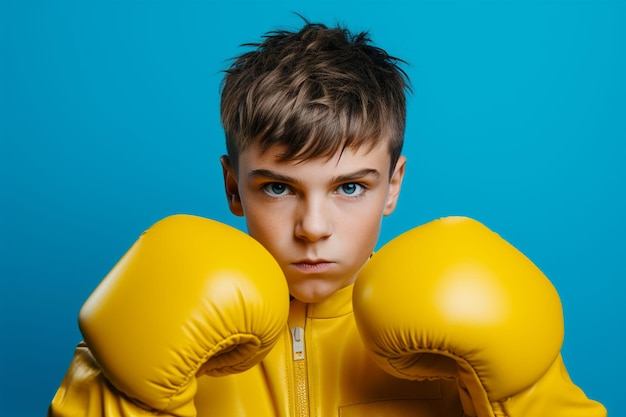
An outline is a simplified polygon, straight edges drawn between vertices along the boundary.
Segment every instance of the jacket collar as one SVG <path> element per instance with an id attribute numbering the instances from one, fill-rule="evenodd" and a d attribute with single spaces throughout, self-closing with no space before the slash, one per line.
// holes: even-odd
<path id="1" fill-rule="evenodd" d="M 340 317 L 352 313 L 352 300 L 353 284 L 351 284 L 341 289 L 322 302 L 309 304 L 307 310 L 307 316 L 310 318 L 319 319 Z"/>

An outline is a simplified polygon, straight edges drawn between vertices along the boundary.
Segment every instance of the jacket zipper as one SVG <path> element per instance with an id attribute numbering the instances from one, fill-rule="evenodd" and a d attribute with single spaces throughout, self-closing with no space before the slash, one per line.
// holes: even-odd
<path id="1" fill-rule="evenodd" d="M 306 304 L 293 299 L 290 311 L 289 324 L 292 340 L 292 353 L 293 365 L 292 363 L 295 401 L 295 417 L 309 417 L 309 407 L 307 377 L 306 357 L 305 350 L 305 336 Z"/>

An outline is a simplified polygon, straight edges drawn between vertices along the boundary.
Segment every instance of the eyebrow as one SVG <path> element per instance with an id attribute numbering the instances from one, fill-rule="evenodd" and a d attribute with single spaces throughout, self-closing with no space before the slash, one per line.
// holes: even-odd
<path id="1" fill-rule="evenodd" d="M 353 181 L 361 178 L 368 177 L 374 177 L 374 179 L 378 179 L 381 175 L 379 171 L 375 169 L 365 168 L 366 169 L 359 170 L 352 173 L 341 175 L 335 178 L 335 182 L 339 183 Z"/>
<path id="2" fill-rule="evenodd" d="M 266 169 L 256 169 L 251 171 L 248 175 L 249 179 L 260 178 L 264 178 L 274 180 L 279 182 L 294 183 L 301 183 L 298 179 Z M 340 175 L 334 178 L 332 182 L 337 183 L 349 182 L 366 177 L 373 177 L 377 180 L 381 175 L 378 170 L 370 168 L 365 168 L 360 170 L 350 173 Z"/>

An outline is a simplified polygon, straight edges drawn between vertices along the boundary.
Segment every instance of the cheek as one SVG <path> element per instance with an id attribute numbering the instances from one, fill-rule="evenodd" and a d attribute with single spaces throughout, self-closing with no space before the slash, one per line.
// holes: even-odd
<path id="1" fill-rule="evenodd" d="M 260 211 L 246 212 L 246 222 L 248 234 L 259 242 L 276 257 L 277 253 L 277 247 L 279 247 L 283 237 L 288 229 L 288 225 L 281 216 L 276 215 L 277 211 Z"/>
<path id="2" fill-rule="evenodd" d="M 382 218 L 382 210 L 378 207 L 373 207 L 358 214 L 353 212 L 350 216 L 345 216 L 345 236 L 359 245 L 355 245 L 359 249 L 365 252 L 371 251 L 376 244 L 380 233 Z"/>

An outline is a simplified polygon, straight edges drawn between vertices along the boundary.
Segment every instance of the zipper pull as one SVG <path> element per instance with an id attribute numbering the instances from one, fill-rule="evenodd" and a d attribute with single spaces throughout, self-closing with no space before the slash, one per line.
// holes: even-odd
<path id="1" fill-rule="evenodd" d="M 297 326 L 290 329 L 292 337 L 292 344 L 293 360 L 296 361 L 304 360 L 305 357 L 304 352 L 304 328 Z"/>

